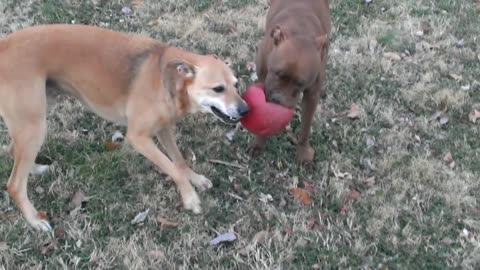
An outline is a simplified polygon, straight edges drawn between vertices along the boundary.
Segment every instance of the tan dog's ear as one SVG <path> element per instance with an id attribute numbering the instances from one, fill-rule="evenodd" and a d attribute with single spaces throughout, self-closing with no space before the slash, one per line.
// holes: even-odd
<path id="1" fill-rule="evenodd" d="M 178 75 L 179 75 L 186 78 L 193 79 L 195 76 L 195 67 L 191 64 L 182 60 L 176 60 L 172 62 L 171 61 L 168 65 L 168 68 L 175 68 L 176 71 Z"/>
<path id="2" fill-rule="evenodd" d="M 285 41 L 285 35 L 281 29 L 280 26 L 276 26 L 271 32 L 271 36 L 274 42 L 274 45 L 279 45 L 284 39 Z"/>

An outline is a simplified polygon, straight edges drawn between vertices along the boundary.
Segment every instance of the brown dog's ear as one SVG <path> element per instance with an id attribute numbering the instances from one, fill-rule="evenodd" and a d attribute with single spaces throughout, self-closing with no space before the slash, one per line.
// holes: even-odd
<path id="1" fill-rule="evenodd" d="M 285 35 L 281 29 L 280 26 L 276 26 L 276 27 L 272 29 L 271 34 L 271 36 L 274 42 L 274 45 L 278 45 L 285 39 Z"/>
<path id="2" fill-rule="evenodd" d="M 327 44 L 328 40 L 328 36 L 325 34 L 323 35 L 322 35 L 316 38 L 316 44 L 318 49 L 321 50 L 325 48 Z"/>

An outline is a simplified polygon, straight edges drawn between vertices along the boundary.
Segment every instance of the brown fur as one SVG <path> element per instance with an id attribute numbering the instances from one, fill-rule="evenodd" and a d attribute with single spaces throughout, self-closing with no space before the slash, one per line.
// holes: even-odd
<path id="1" fill-rule="evenodd" d="M 326 68 L 328 56 L 328 39 L 331 29 L 330 9 L 328 0 L 272 0 L 270 8 L 267 15 L 265 35 L 259 46 L 256 59 L 258 80 L 265 84 L 265 92 L 267 100 L 290 108 L 295 107 L 302 95 L 302 127 L 297 146 L 297 160 L 308 162 L 314 161 L 314 150 L 309 143 L 309 136 L 314 114 L 320 98 L 324 93 L 323 87 L 326 76 Z M 262 148 L 267 138 L 257 137 L 249 148 L 254 152 Z"/>
<path id="2" fill-rule="evenodd" d="M 0 114 L 6 125 L 12 141 L 10 151 L 15 161 L 7 186 L 8 192 L 29 223 L 37 229 L 50 230 L 45 213 L 36 210 L 27 195 L 27 180 L 37 154 L 40 149 L 47 130 L 47 99 L 66 92 L 75 97 L 103 118 L 127 126 L 126 141 L 138 152 L 150 160 L 173 179 L 183 200 L 184 207 L 196 213 L 201 213 L 200 200 L 192 185 L 201 190 L 209 189 L 213 184 L 205 177 L 196 173 L 187 166 L 176 144 L 174 129 L 176 122 L 188 113 L 211 112 L 223 120 L 237 121 L 249 108 L 238 94 L 235 87 L 236 79 L 231 70 L 225 63 L 211 56 L 199 55 L 166 45 L 145 37 L 123 34 L 96 27 L 75 25 L 51 25 L 31 27 L 10 35 L 0 40 Z M 170 159 L 158 149 L 151 136 L 156 136 L 164 147 Z M 222 92 L 213 91 L 219 85 L 224 87 Z"/>

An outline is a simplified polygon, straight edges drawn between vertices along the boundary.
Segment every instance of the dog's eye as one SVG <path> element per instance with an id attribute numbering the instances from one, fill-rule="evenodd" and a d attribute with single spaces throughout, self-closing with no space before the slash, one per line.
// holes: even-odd
<path id="1" fill-rule="evenodd" d="M 213 88 L 212 87 L 213 91 L 215 91 L 216 93 L 220 93 L 225 91 L 225 87 L 223 86 L 218 86 Z"/>

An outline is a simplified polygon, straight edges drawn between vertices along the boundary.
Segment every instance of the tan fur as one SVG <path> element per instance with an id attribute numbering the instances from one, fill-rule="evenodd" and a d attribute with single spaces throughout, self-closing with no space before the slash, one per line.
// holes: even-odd
<path id="1" fill-rule="evenodd" d="M 212 106 L 222 113 L 216 113 L 219 119 L 237 121 L 249 108 L 238 94 L 235 87 L 237 80 L 228 66 L 214 56 L 199 55 L 166 45 L 145 37 L 124 34 L 89 26 L 49 25 L 28 28 L 0 39 L 0 115 L 6 124 L 12 141 L 11 154 L 15 161 L 7 186 L 8 192 L 29 223 L 37 229 L 50 230 L 50 226 L 45 219 L 45 214 L 36 210 L 27 196 L 27 179 L 37 154 L 40 149 L 47 130 L 47 98 L 58 92 L 45 87 L 47 83 L 75 97 L 103 118 L 127 126 L 126 140 L 138 152 L 150 160 L 173 179 L 177 186 L 185 208 L 197 213 L 201 213 L 200 200 L 192 185 L 201 190 L 210 188 L 212 184 L 207 178 L 196 173 L 187 166 L 176 144 L 174 129 L 175 123 L 188 113 L 212 112 Z M 155 146 L 152 136 L 157 136 L 164 147 L 170 159 Z M 224 87 L 224 91 L 217 93 L 212 89 L 220 85 Z"/>

